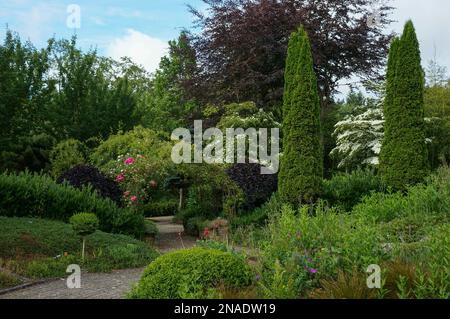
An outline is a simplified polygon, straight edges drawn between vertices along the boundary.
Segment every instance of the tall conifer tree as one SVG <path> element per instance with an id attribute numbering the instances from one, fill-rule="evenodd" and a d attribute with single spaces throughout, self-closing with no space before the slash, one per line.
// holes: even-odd
<path id="1" fill-rule="evenodd" d="M 297 34 L 292 35 L 292 51 L 298 50 L 298 54 L 291 52 L 291 56 L 298 57 L 297 63 L 288 60 L 287 67 L 295 67 L 294 71 L 286 69 L 288 83 L 286 85 L 284 107 L 286 111 L 283 117 L 283 153 L 279 177 L 279 191 L 284 200 L 293 204 L 304 202 L 310 203 L 320 195 L 323 172 L 323 152 L 321 144 L 320 111 L 320 102 L 318 92 L 316 75 L 314 71 L 310 42 L 305 30 L 301 27 Z M 294 43 L 299 39 L 299 46 Z"/>
<path id="2" fill-rule="evenodd" d="M 396 190 L 404 190 L 406 186 L 421 182 L 426 175 L 428 170 L 427 150 L 425 143 L 424 118 L 424 73 L 421 65 L 420 50 L 413 23 L 409 20 L 405 25 L 403 33 L 400 39 L 393 39 L 389 56 L 387 75 L 387 92 L 384 109 L 385 121 L 385 134 L 380 156 L 380 172 L 386 184 Z"/>

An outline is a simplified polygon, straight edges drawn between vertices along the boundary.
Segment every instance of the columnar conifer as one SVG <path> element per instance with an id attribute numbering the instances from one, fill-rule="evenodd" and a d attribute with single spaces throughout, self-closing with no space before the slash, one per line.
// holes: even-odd
<path id="1" fill-rule="evenodd" d="M 425 143 L 424 120 L 424 73 L 421 65 L 420 50 L 413 23 L 409 20 L 405 26 L 402 36 L 393 40 L 389 56 L 387 75 L 387 93 L 384 107 L 385 125 L 385 132 L 380 157 L 380 172 L 386 184 L 396 190 L 404 190 L 406 186 L 420 182 L 426 176 L 428 169 L 427 151 Z"/>
<path id="2" fill-rule="evenodd" d="M 310 42 L 305 31 L 302 26 L 297 33 L 292 34 L 288 56 L 284 97 L 283 132 L 283 153 L 279 177 L 279 190 L 282 197 L 285 201 L 295 204 L 314 201 L 320 193 L 323 173 L 323 153 L 321 143 L 320 112 L 320 102 L 318 93 L 317 80 L 313 65 Z"/>

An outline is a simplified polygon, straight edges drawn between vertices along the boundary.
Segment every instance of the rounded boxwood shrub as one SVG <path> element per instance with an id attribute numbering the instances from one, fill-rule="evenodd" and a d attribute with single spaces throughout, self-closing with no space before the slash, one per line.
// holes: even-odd
<path id="1" fill-rule="evenodd" d="M 72 216 L 69 221 L 72 226 L 72 227 L 76 234 L 80 236 L 86 236 L 91 234 L 95 232 L 97 229 L 99 225 L 99 221 L 96 215 L 92 213 L 79 213 Z"/>
<path id="2" fill-rule="evenodd" d="M 83 241 L 82 248 L 82 259 L 84 262 L 85 252 L 85 248 L 86 236 L 92 234 L 98 229 L 99 221 L 96 215 L 91 213 L 79 213 L 74 215 L 70 219 L 70 223 L 74 231 L 77 235 L 81 236 Z"/>
<path id="3" fill-rule="evenodd" d="M 94 212 L 99 219 L 99 229 L 106 232 L 126 234 L 138 237 L 142 236 L 144 232 L 144 220 L 143 215 L 128 209 L 119 208 L 115 203 L 108 199 L 101 198 L 97 194 L 86 188 L 79 190 L 67 184 L 58 184 L 50 177 L 37 174 L 31 174 L 27 172 L 23 172 L 17 175 L 13 174 L 0 174 L 0 215 L 11 217 L 36 217 L 63 221 L 68 222 L 70 217 L 76 213 L 85 211 Z"/>
<path id="4" fill-rule="evenodd" d="M 250 211 L 260 206 L 266 202 L 277 189 L 277 174 L 261 174 L 261 165 L 254 163 L 241 163 L 234 165 L 226 171 L 231 180 L 233 180 L 241 189 L 244 193 L 245 200 L 241 207 L 244 211 Z"/>
<path id="5" fill-rule="evenodd" d="M 252 271 L 243 258 L 235 254 L 221 251 L 219 250 L 196 247 L 191 249 L 172 252 L 158 258 L 146 268 L 138 284 L 127 297 L 134 299 L 177 299 L 189 296 L 206 296 L 208 288 L 213 288 L 220 284 L 234 288 L 242 288 L 250 285 L 252 281 Z"/>
<path id="6" fill-rule="evenodd" d="M 86 186 L 90 185 L 92 189 L 98 193 L 102 197 L 111 199 L 114 202 L 119 205 L 121 205 L 122 196 L 122 192 L 118 184 L 113 180 L 103 175 L 96 167 L 89 165 L 77 165 L 68 170 L 58 177 L 57 182 L 60 183 L 66 182 L 72 186 L 76 188 L 81 189 Z"/>

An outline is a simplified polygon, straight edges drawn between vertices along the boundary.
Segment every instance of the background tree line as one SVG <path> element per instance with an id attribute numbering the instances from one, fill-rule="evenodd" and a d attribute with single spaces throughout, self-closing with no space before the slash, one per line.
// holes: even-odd
<path id="1" fill-rule="evenodd" d="M 39 170 L 46 167 L 49 150 L 60 141 L 73 138 L 93 146 L 113 133 L 130 130 L 137 125 L 168 132 L 179 126 L 190 127 L 195 119 L 202 118 L 206 123 L 205 127 L 216 126 L 225 114 L 227 104 L 251 101 L 280 124 L 283 116 L 282 107 L 287 49 L 291 33 L 302 24 L 310 39 L 314 70 L 317 76 L 321 116 L 321 137 L 324 150 L 324 175 L 329 176 L 337 169 L 351 169 L 356 166 L 366 166 L 364 162 L 373 151 L 357 152 L 355 159 L 346 161 L 350 166 L 341 166 L 343 154 L 328 155 L 340 145 L 335 125 L 349 116 L 358 116 L 380 106 L 380 99 L 368 99 L 351 94 L 346 101 L 336 101 L 335 96 L 338 81 L 353 75 L 360 75 L 370 83 L 382 83 L 388 47 L 392 35 L 386 33 L 391 7 L 387 5 L 375 8 L 372 0 L 329 0 L 325 1 L 293 0 L 274 1 L 258 0 L 203 0 L 207 6 L 207 15 L 190 7 L 196 19 L 196 29 L 182 31 L 178 38 L 169 42 L 169 51 L 154 74 L 150 74 L 126 58 L 116 61 L 98 55 L 94 49 L 84 52 L 77 48 L 76 39 L 60 40 L 50 39 L 46 48 L 37 49 L 30 43 L 22 43 L 17 35 L 9 31 L 0 49 L 0 108 L 2 113 L 0 133 L 2 168 Z M 434 76 L 429 82 L 425 92 L 425 110 L 431 124 L 428 135 L 437 138 L 431 139 L 429 152 L 434 167 L 443 160 L 445 137 L 448 132 L 448 85 L 443 71 L 437 69 Z M 380 15 L 379 24 L 366 23 L 376 10 Z M 369 112 L 368 121 L 373 114 L 379 120 L 380 112 Z M 348 130 L 353 126 L 351 121 L 343 129 Z M 374 135 L 366 130 L 361 136 Z"/>

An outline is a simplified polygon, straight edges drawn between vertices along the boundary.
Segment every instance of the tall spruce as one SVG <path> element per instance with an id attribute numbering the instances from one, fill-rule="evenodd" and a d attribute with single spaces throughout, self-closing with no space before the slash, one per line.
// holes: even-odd
<path id="1" fill-rule="evenodd" d="M 292 32 L 289 42 L 286 61 L 286 65 L 284 77 L 285 78 L 284 82 L 283 103 L 283 114 L 288 114 L 288 109 L 290 105 L 290 100 L 295 82 L 294 80 L 297 69 L 298 66 L 301 42 L 300 33 L 298 32 Z"/>
<path id="2" fill-rule="evenodd" d="M 309 38 L 302 26 L 298 32 L 291 35 L 291 46 L 288 59 L 294 57 L 297 61 L 287 61 L 287 68 L 295 67 L 295 70 L 286 69 L 286 80 L 289 82 L 285 84 L 287 92 L 284 93 L 284 107 L 286 111 L 283 116 L 283 153 L 279 176 L 279 192 L 284 200 L 293 204 L 313 202 L 320 194 L 323 174 L 323 152 L 321 144 L 320 109 L 320 103 L 317 84 L 317 78 L 313 68 L 313 60 Z"/>
<path id="3" fill-rule="evenodd" d="M 380 172 L 386 184 L 396 190 L 404 190 L 407 185 L 412 185 L 422 181 L 428 170 L 427 150 L 425 142 L 424 119 L 424 73 L 421 65 L 420 50 L 413 23 L 409 20 L 405 26 L 401 39 L 395 38 L 392 43 L 389 55 L 387 74 L 386 98 L 384 107 L 385 125 L 385 132 L 380 157 Z"/>

